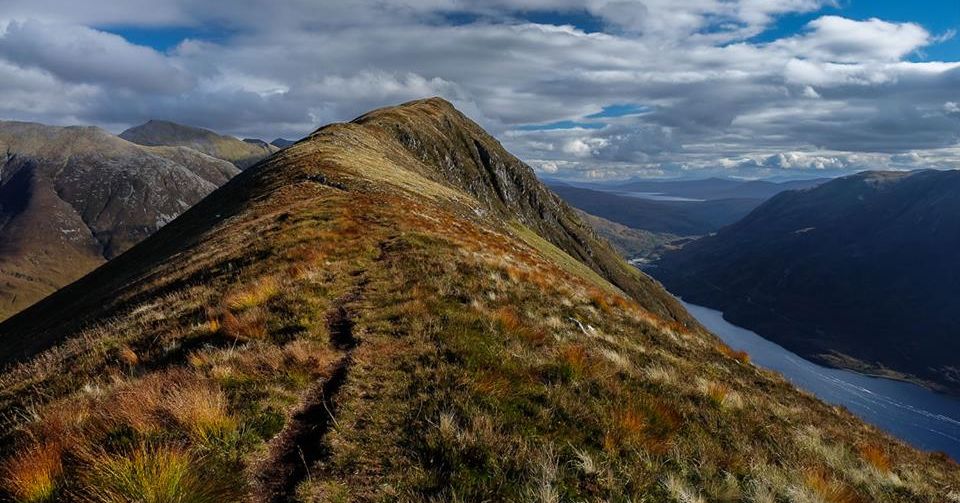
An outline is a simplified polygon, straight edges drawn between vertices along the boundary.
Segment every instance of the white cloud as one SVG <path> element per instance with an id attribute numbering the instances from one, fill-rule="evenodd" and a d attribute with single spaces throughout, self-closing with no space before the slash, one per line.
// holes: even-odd
<path id="1" fill-rule="evenodd" d="M 131 44 L 122 37 L 82 26 L 55 24 L 29 20 L 9 22 L 0 38 L 0 57 L 22 67 L 44 70 L 67 83 L 100 84 L 146 92 L 172 93 L 188 90 L 192 79 L 168 58 L 151 49 Z"/>
<path id="2" fill-rule="evenodd" d="M 836 16 L 824 16 L 809 22 L 807 33 L 779 41 L 774 44 L 787 49 L 810 59 L 842 63 L 861 63 L 869 61 L 896 61 L 931 42 L 931 36 L 922 26 L 912 23 L 893 23 L 874 18 L 864 21 L 859 21 Z"/>

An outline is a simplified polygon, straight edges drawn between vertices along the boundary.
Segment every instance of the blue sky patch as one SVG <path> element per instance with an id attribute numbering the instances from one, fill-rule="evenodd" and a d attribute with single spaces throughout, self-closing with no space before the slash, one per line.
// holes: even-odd
<path id="1" fill-rule="evenodd" d="M 651 108 L 643 105 L 633 104 L 612 104 L 614 105 L 604 106 L 601 112 L 594 113 L 585 117 L 587 119 L 614 118 L 643 113 L 651 111 Z"/>
<path id="2" fill-rule="evenodd" d="M 876 18 L 889 22 L 912 22 L 921 25 L 935 38 L 952 31 L 959 32 L 950 39 L 932 44 L 909 58 L 914 61 L 953 61 L 960 60 L 960 0 L 923 0 L 915 1 L 893 0 L 841 0 L 837 6 L 826 6 L 817 11 L 799 14 L 790 14 L 779 17 L 774 25 L 769 29 L 750 40 L 761 43 L 770 42 L 802 32 L 807 24 L 817 18 L 828 15 L 835 15 L 861 21 Z"/>
<path id="3" fill-rule="evenodd" d="M 210 27 L 148 27 L 126 26 L 115 26 L 111 27 L 98 27 L 103 31 L 121 36 L 129 42 L 138 45 L 147 46 L 161 52 L 165 52 L 172 49 L 186 39 L 202 40 L 212 42 L 223 42 L 229 38 L 230 32 L 225 29 Z"/>
<path id="4" fill-rule="evenodd" d="M 595 33 L 604 31 L 604 24 L 603 20 L 585 11 L 579 10 L 565 12 L 553 11 L 532 11 L 520 13 L 518 16 L 522 19 L 533 23 L 555 25 L 570 25 L 586 33 Z"/>

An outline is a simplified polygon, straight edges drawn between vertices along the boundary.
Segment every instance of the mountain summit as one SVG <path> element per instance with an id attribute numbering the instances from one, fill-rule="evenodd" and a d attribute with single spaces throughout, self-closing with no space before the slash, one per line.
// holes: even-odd
<path id="1" fill-rule="evenodd" d="M 628 267 L 499 143 L 442 99 L 429 99 L 375 111 L 346 124 L 332 124 L 242 173 L 140 245 L 0 326 L 4 362 L 14 365 L 1 377 L 0 410 L 7 423 L 0 433 L 0 487 L 16 500 L 128 501 L 153 493 L 161 501 L 447 501 L 674 500 L 935 501 L 960 489 L 959 470 L 941 456 L 918 452 L 764 372 L 702 330 L 658 284 Z"/>
<path id="2" fill-rule="evenodd" d="M 266 143 L 261 140 L 247 141 L 219 134 L 209 130 L 160 120 L 151 120 L 141 125 L 130 128 L 122 132 L 119 136 L 134 143 L 150 146 L 177 146 L 188 147 L 211 156 L 231 162 L 241 169 L 245 169 L 278 150 L 275 146 Z"/>

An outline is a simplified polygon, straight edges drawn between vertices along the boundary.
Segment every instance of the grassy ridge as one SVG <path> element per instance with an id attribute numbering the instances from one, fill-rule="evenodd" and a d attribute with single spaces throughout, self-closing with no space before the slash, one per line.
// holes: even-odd
<path id="1" fill-rule="evenodd" d="M 942 457 L 917 452 L 754 366 L 710 335 L 641 304 L 526 227 L 477 213 L 478 201 L 466 193 L 428 179 L 403 161 L 355 162 L 339 147 L 349 138 L 349 129 L 316 134 L 215 194 L 213 201 L 245 191 L 249 196 L 194 238 L 190 247 L 153 263 L 125 287 L 124 302 L 104 307 L 83 330 L 58 335 L 63 341 L 6 372 L 0 380 L 0 408 L 6 421 L 0 437 L 0 487 L 15 501 L 126 501 L 137 497 L 151 501 L 743 501 L 958 501 L 959 469 Z M 193 211 L 166 232 L 193 228 Z"/>

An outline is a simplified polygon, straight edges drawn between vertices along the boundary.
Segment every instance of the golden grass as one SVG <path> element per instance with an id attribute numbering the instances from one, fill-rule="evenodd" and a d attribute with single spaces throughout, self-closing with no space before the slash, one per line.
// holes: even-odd
<path id="1" fill-rule="evenodd" d="M 252 340 L 263 339 L 267 337 L 269 333 L 266 324 L 267 320 L 265 314 L 259 308 L 255 308 L 245 310 L 237 314 L 227 310 L 223 312 L 219 323 L 222 333 L 234 339 L 241 340 Z"/>
<path id="2" fill-rule="evenodd" d="M 612 428 L 607 431 L 604 440 L 604 447 L 609 452 L 625 447 L 638 447 L 654 454 L 666 454 L 681 423 L 681 417 L 671 406 L 655 398 L 649 398 L 641 403 L 623 410 L 614 417 Z"/>
<path id="3" fill-rule="evenodd" d="M 259 279 L 227 294 L 224 301 L 227 306 L 232 310 L 237 311 L 241 311 L 260 306 L 275 296 L 280 290 L 280 283 L 275 277 L 267 276 Z"/>
<path id="4" fill-rule="evenodd" d="M 128 346 L 124 345 L 119 349 L 118 354 L 118 359 L 124 364 L 129 367 L 133 367 L 137 365 L 140 361 L 138 355 Z"/>
<path id="5" fill-rule="evenodd" d="M 200 472 L 199 461 L 181 448 L 167 446 L 140 446 L 127 453 L 111 454 L 100 452 L 86 456 L 86 469 L 82 477 L 82 500 L 94 503 L 126 503 L 130 502 L 155 503 L 211 503 L 237 500 L 241 496 L 243 487 L 231 488 L 219 480 L 205 479 Z"/>
<path id="6" fill-rule="evenodd" d="M 588 290 L 588 296 L 592 305 L 596 307 L 601 313 L 608 314 L 612 311 L 612 306 L 611 297 L 605 292 L 596 288 L 592 288 Z"/>
<path id="7" fill-rule="evenodd" d="M 227 399 L 222 391 L 206 383 L 190 382 L 177 386 L 169 395 L 164 404 L 164 408 L 181 426 L 199 441 L 203 443 L 209 442 L 213 439 L 222 437 L 225 433 L 235 430 L 237 426 L 236 420 L 230 416 L 227 410 Z"/>
<path id="8" fill-rule="evenodd" d="M 863 444 L 858 447 L 859 454 L 866 463 L 882 473 L 889 473 L 893 470 L 893 465 L 892 461 L 885 451 L 879 446 L 872 444 Z"/>
<path id="9" fill-rule="evenodd" d="M 840 480 L 834 477 L 824 470 L 820 469 L 808 469 L 806 472 L 805 482 L 807 487 L 815 493 L 820 500 L 826 503 L 865 503 L 863 499 L 852 489 Z"/>
<path id="10" fill-rule="evenodd" d="M 711 381 L 702 383 L 701 390 L 715 407 L 722 407 L 730 396 L 732 396 L 732 390 L 725 384 Z"/>
<path id="11" fill-rule="evenodd" d="M 496 310 L 496 315 L 502 327 L 507 330 L 513 332 L 519 331 L 523 326 L 523 322 L 520 315 L 514 307 L 510 306 L 504 306 Z"/>
<path id="12" fill-rule="evenodd" d="M 562 360 L 571 370 L 575 376 L 581 376 L 585 374 L 588 369 L 588 354 L 586 348 L 578 344 L 572 344 L 561 347 L 560 356 Z"/>
<path id="13" fill-rule="evenodd" d="M 61 448 L 55 444 L 46 443 L 33 445 L 22 449 L 12 458 L 5 462 L 2 471 L 2 486 L 12 497 L 16 501 L 26 503 L 39 503 L 53 501 L 57 491 L 60 477 L 63 471 Z"/>
<path id="14" fill-rule="evenodd" d="M 726 356 L 739 362 L 740 363 L 745 365 L 750 363 L 750 358 L 748 353 L 744 351 L 734 350 L 725 344 L 721 343 L 718 346 L 719 351 Z"/>

